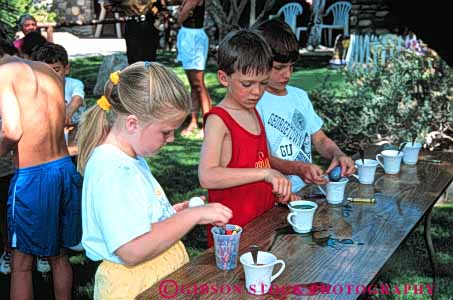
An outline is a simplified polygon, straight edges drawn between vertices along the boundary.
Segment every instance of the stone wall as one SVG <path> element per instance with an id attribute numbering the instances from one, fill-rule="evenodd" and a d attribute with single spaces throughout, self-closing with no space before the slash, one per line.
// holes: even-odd
<path id="1" fill-rule="evenodd" d="M 397 20 L 391 11 L 389 0 L 351 0 L 352 7 L 350 14 L 350 23 L 351 33 L 371 33 L 376 34 L 395 33 L 399 31 L 399 25 Z"/>
<path id="2" fill-rule="evenodd" d="M 58 19 L 60 21 L 89 21 L 95 18 L 95 16 L 93 0 L 67 0 L 63 1 L 59 0 L 53 0 L 53 11 L 57 13 Z M 79 36 L 93 36 L 93 26 L 79 26 L 81 27 L 61 28 L 62 30 L 70 32 Z"/>

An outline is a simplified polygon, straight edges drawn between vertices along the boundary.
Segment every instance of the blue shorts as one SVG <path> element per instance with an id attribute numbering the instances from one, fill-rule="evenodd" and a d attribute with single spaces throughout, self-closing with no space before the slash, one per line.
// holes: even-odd
<path id="1" fill-rule="evenodd" d="M 205 68 L 208 52 L 209 41 L 208 37 L 203 28 L 191 28 L 181 27 L 178 33 L 177 38 L 177 52 L 178 50 L 177 60 L 181 62 L 184 70 L 204 70 Z"/>
<path id="2" fill-rule="evenodd" d="M 69 156 L 67 156 L 41 165 L 17 169 L 10 183 L 7 207 L 9 240 L 11 247 L 28 254 L 43 256 L 59 256 L 61 247 L 70 247 L 79 243 L 82 235 L 81 218 L 81 198 L 82 178 L 76 169 Z"/>

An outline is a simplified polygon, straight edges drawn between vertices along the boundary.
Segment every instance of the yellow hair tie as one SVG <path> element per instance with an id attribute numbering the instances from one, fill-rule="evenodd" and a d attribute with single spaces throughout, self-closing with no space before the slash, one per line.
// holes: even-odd
<path id="1" fill-rule="evenodd" d="M 111 73 L 109 77 L 110 81 L 115 85 L 117 85 L 120 81 L 120 72 L 118 71 Z"/>
<path id="2" fill-rule="evenodd" d="M 108 100 L 105 96 L 103 96 L 97 100 L 97 104 L 101 109 L 105 111 L 109 111 L 111 109 L 111 105 Z"/>

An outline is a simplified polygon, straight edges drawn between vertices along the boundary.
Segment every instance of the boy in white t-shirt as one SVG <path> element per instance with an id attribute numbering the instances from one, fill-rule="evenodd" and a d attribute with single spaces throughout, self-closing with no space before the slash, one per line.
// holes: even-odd
<path id="1" fill-rule="evenodd" d="M 257 105 L 257 109 L 264 123 L 271 156 L 270 161 L 272 167 L 288 175 L 292 183 L 292 192 L 299 192 L 307 183 L 324 184 L 327 180 L 322 176 L 340 164 L 342 170 L 342 176 L 349 176 L 354 173 L 355 169 L 353 160 L 342 152 L 333 140 L 327 137 L 321 128 L 323 122 L 314 110 L 311 102 L 306 92 L 296 87 L 288 86 L 293 70 L 293 65 L 297 61 L 299 45 L 295 36 L 290 27 L 278 18 L 262 22 L 257 28 L 270 46 L 273 52 L 273 66 L 267 88 Z M 321 167 L 312 163 L 311 142 L 322 157 L 332 160 L 325 173 Z"/>
<path id="2" fill-rule="evenodd" d="M 64 80 L 65 90 L 64 88 L 65 95 L 66 111 L 65 126 L 74 125 L 79 123 L 82 114 L 85 109 L 84 102 L 85 93 L 84 92 L 84 84 L 80 80 L 66 76 L 70 70 L 70 66 L 67 51 L 61 45 L 50 43 L 46 43 L 37 50 L 33 55 L 33 60 L 44 62 L 54 69 L 54 71 Z"/>

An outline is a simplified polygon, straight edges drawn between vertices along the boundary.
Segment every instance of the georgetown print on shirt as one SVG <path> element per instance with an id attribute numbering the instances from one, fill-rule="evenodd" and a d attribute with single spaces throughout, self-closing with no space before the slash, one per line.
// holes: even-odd
<path id="1" fill-rule="evenodd" d="M 305 162 L 311 162 L 311 137 L 307 130 L 307 122 L 305 117 L 299 110 L 295 109 L 290 121 L 286 120 L 277 114 L 272 113 L 266 123 L 281 133 L 280 139 L 271 145 L 272 153 L 274 153 L 280 158 L 286 160 L 295 160 Z"/>

